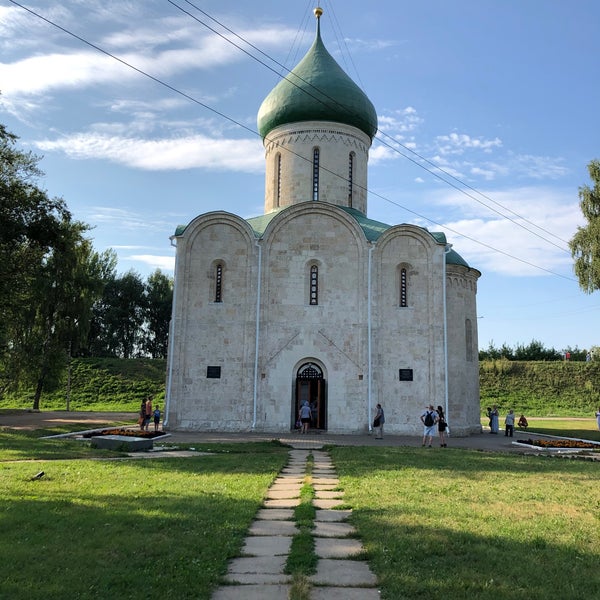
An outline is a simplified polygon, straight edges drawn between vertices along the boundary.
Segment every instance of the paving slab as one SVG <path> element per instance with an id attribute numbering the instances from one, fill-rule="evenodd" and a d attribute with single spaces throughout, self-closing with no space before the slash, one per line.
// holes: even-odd
<path id="1" fill-rule="evenodd" d="M 338 491 L 335 489 L 339 486 L 336 484 L 329 484 L 325 483 L 325 484 L 317 482 L 313 482 L 312 485 L 315 490 L 316 491 L 320 490 L 327 491 L 325 490 L 334 491 Z"/>
<path id="2" fill-rule="evenodd" d="M 323 522 L 315 521 L 314 524 L 313 534 L 317 537 L 324 537 L 343 538 L 356 533 L 356 529 L 349 523 L 337 522 Z"/>
<path id="3" fill-rule="evenodd" d="M 318 478 L 313 477 L 313 483 L 318 483 L 323 485 L 327 484 L 328 485 L 335 485 L 335 486 L 339 485 L 339 479 L 337 478 L 325 477 L 316 477 Z"/>
<path id="4" fill-rule="evenodd" d="M 256 515 L 256 519 L 263 520 L 275 520 L 288 521 L 294 519 L 294 511 L 291 509 L 263 508 L 258 511 Z"/>
<path id="5" fill-rule="evenodd" d="M 228 573 L 243 574 L 253 573 L 272 574 L 279 574 L 283 572 L 287 558 L 286 556 L 262 556 L 260 557 L 248 557 L 236 558 L 231 561 L 228 566 Z"/>
<path id="6" fill-rule="evenodd" d="M 285 555 L 289 553 L 292 539 L 290 536 L 249 536 L 245 538 L 245 542 L 241 552 L 245 555 L 258 556 L 270 556 Z"/>
<path id="7" fill-rule="evenodd" d="M 281 471 L 280 473 L 284 475 L 293 475 L 300 476 L 305 474 L 306 473 L 306 469 L 305 465 L 300 466 L 302 467 L 284 467 Z"/>
<path id="8" fill-rule="evenodd" d="M 317 573 L 310 577 L 311 582 L 317 585 L 350 586 L 354 587 L 359 586 L 376 586 L 377 580 L 365 561 L 342 560 L 321 558 L 317 564 Z"/>
<path id="9" fill-rule="evenodd" d="M 291 576 L 284 574 L 252 573 L 241 574 L 235 573 L 228 574 L 223 578 L 227 583 L 237 584 L 241 587 L 245 587 L 247 585 L 261 585 L 270 586 L 276 584 L 285 584 L 291 582 Z M 246 598 L 242 594 L 241 598 Z"/>
<path id="10" fill-rule="evenodd" d="M 360 540 L 352 538 L 324 538 L 320 537 L 314 539 L 315 545 L 315 552 L 318 557 L 325 558 L 349 558 L 358 555 L 364 548 Z"/>
<path id="11" fill-rule="evenodd" d="M 280 490 L 271 488 L 267 491 L 266 498 L 270 500 L 280 499 L 284 499 L 299 498 L 300 494 L 300 489 L 286 489 Z"/>
<path id="12" fill-rule="evenodd" d="M 225 586 L 217 589 L 213 595 L 211 600 L 287 600 L 290 587 L 289 585 L 245 585 L 241 586 Z"/>
<path id="13" fill-rule="evenodd" d="M 343 498 L 343 491 L 336 490 L 332 491 L 322 490 L 315 490 L 315 497 L 318 499 L 339 499 Z"/>
<path id="14" fill-rule="evenodd" d="M 323 509 L 334 508 L 334 507 L 343 505 L 344 503 L 343 499 L 321 499 L 315 498 L 312 503 L 316 508 Z"/>
<path id="15" fill-rule="evenodd" d="M 311 591 L 311 600 L 380 600 L 380 591 L 376 588 L 371 588 L 329 587 L 320 587 L 314 586 Z"/>
<path id="16" fill-rule="evenodd" d="M 293 521 L 284 521 L 256 520 L 251 525 L 249 529 L 249 535 L 256 536 L 292 536 L 298 533 L 299 531 Z"/>
<path id="17" fill-rule="evenodd" d="M 352 512 L 351 510 L 342 510 L 323 509 L 319 510 L 316 510 L 316 521 L 327 522 L 335 522 L 344 521 L 350 517 Z"/>
<path id="18" fill-rule="evenodd" d="M 284 484 L 282 483 L 291 484 L 303 485 L 305 480 L 304 476 L 300 477 L 294 476 L 279 475 L 274 483 Z"/>
<path id="19" fill-rule="evenodd" d="M 263 506 L 266 508 L 294 508 L 300 504 L 300 498 L 291 499 L 268 499 L 263 502 Z"/>

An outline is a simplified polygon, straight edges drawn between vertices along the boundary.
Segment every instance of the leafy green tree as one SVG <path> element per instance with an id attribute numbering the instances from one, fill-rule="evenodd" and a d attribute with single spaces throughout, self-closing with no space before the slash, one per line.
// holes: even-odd
<path id="1" fill-rule="evenodd" d="M 574 267 L 581 288 L 587 293 L 600 289 L 600 160 L 592 160 L 587 167 L 593 184 L 592 188 L 586 185 L 579 187 L 580 208 L 587 222 L 586 227 L 578 227 L 577 231 L 569 243 L 572 255 L 575 260 Z"/>
<path id="2" fill-rule="evenodd" d="M 102 293 L 105 281 L 105 271 L 114 270 L 115 258 L 110 252 L 99 254 L 94 251 L 90 240 L 84 236 L 90 227 L 73 219 L 64 201 L 59 198 L 50 198 L 36 183 L 43 174 L 38 165 L 40 158 L 16 148 L 17 137 L 0 124 L 0 393 L 9 389 L 18 389 L 21 384 L 34 387 L 33 409 L 38 409 L 43 390 L 60 379 L 71 350 L 76 350 L 81 340 L 87 338 L 92 305 Z"/>
<path id="3" fill-rule="evenodd" d="M 18 138 L 0 124 L 0 393 L 17 383 L 25 366 L 23 350 L 20 344 L 29 320 L 33 289 L 37 285 L 40 269 L 45 267 L 49 254 L 61 244 L 63 223 L 70 220 L 71 216 L 63 200 L 58 198 L 51 198 L 36 184 L 42 173 L 38 166 L 40 159 L 33 154 L 20 150 L 16 144 Z"/>
<path id="4" fill-rule="evenodd" d="M 545 348 L 542 342 L 534 339 L 527 346 L 520 344 L 517 345 L 514 352 L 514 360 L 525 361 L 552 361 L 561 360 L 562 354 L 553 348 Z"/>
<path id="5" fill-rule="evenodd" d="M 102 261 L 100 255 L 94 252 L 91 242 L 83 236 L 89 228 L 86 224 L 65 219 L 62 224 L 62 235 L 59 243 L 49 251 L 34 280 L 28 304 L 28 316 L 21 341 L 24 362 L 27 366 L 27 378 L 35 384 L 33 403 L 34 410 L 39 409 L 41 395 L 46 385 L 55 383 L 63 372 L 72 347 L 87 336 L 92 304 L 102 293 L 104 283 L 98 273 L 98 268 Z"/>
<path id="6" fill-rule="evenodd" d="M 139 274 L 132 270 L 120 276 L 113 277 L 107 282 L 102 297 L 93 307 L 93 321 L 90 331 L 88 353 L 93 356 L 110 356 L 124 358 L 131 358 L 143 354 L 144 332 L 143 328 L 146 308 L 145 286 Z"/>
<path id="7" fill-rule="evenodd" d="M 154 273 L 149 276 L 146 283 L 146 298 L 145 323 L 144 351 L 153 358 L 166 358 L 167 353 L 169 326 L 171 316 L 173 296 L 173 279 L 157 269 Z"/>

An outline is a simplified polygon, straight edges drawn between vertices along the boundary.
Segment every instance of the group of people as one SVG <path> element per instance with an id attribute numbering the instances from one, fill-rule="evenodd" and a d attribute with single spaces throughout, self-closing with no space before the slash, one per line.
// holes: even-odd
<path id="1" fill-rule="evenodd" d="M 439 438 L 441 447 L 447 447 L 447 436 L 450 432 L 442 406 L 438 406 L 436 410 L 433 405 L 429 405 L 420 417 L 424 427 L 423 440 L 422 446 L 432 447 L 433 437 L 437 434 Z M 375 439 L 382 439 L 385 420 L 385 414 L 381 404 L 379 402 L 376 406 L 376 411 L 373 423 L 373 427 L 375 434 Z"/>
<path id="2" fill-rule="evenodd" d="M 487 407 L 486 413 L 489 421 L 490 434 L 498 434 L 499 430 L 499 412 L 497 406 L 493 404 L 493 407 Z M 511 408 L 505 418 L 505 436 L 513 438 L 515 423 L 516 414 L 515 416 L 514 412 Z M 525 416 L 522 413 L 517 424 L 518 428 L 525 429 L 528 427 L 528 422 Z"/>
<path id="3" fill-rule="evenodd" d="M 433 405 L 429 405 L 421 415 L 420 418 L 424 427 L 422 446 L 432 447 L 433 439 L 436 433 L 439 435 L 440 447 L 447 447 L 447 436 L 449 432 L 449 429 L 444 412 L 443 407 L 439 405 L 436 410 Z"/>
<path id="4" fill-rule="evenodd" d="M 141 431 L 149 431 L 149 424 L 153 418 L 154 423 L 154 430 L 156 433 L 159 429 L 161 414 L 160 406 L 157 405 L 153 411 L 152 398 L 153 397 L 149 396 L 144 400 L 142 401 L 139 414 L 138 423 Z"/>
<path id="5" fill-rule="evenodd" d="M 422 446 L 432 447 L 433 439 L 437 431 L 441 447 L 447 447 L 447 437 L 449 433 L 449 428 L 442 406 L 438 406 L 436 410 L 433 405 L 429 405 L 420 417 L 424 427 Z M 302 433 L 307 433 L 314 415 L 308 402 L 304 402 L 299 410 L 298 425 Z M 382 406 L 379 402 L 376 406 L 376 411 L 373 422 L 373 429 L 375 433 L 375 439 L 383 439 L 383 432 L 385 420 L 385 414 Z M 498 434 L 500 414 L 496 405 L 487 408 L 486 413 L 489 420 L 490 434 Z M 516 415 L 511 408 L 505 417 L 505 436 L 513 438 Z M 518 419 L 517 426 L 521 429 L 527 429 L 528 425 L 527 419 L 522 413 Z M 597 422 L 598 428 L 600 431 L 600 406 L 595 415 Z M 155 414 L 155 431 L 158 425 Z M 141 408 L 144 410 L 144 403 Z"/>

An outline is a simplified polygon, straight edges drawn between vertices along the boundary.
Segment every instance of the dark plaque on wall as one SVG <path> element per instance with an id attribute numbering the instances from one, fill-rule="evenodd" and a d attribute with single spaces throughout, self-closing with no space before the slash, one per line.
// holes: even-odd
<path id="1" fill-rule="evenodd" d="M 399 369 L 399 380 L 402 381 L 413 381 L 413 369 Z"/>
<path id="2" fill-rule="evenodd" d="M 221 366 L 207 366 L 207 378 L 220 378 L 221 376 Z"/>

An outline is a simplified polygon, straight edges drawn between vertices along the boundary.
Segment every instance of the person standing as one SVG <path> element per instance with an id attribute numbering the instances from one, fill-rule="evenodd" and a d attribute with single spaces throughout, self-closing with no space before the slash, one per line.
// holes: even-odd
<path id="1" fill-rule="evenodd" d="M 438 405 L 437 409 L 438 417 L 438 423 L 437 421 L 438 429 L 438 433 L 440 441 L 440 447 L 447 447 L 446 438 L 447 423 L 442 406 Z"/>
<path id="2" fill-rule="evenodd" d="M 596 416 L 597 424 L 598 429 L 600 430 L 600 406 L 599 408 L 595 415 Z"/>
<path id="3" fill-rule="evenodd" d="M 158 433 L 161 414 L 160 407 L 157 405 L 153 412 L 154 422 L 154 431 Z"/>
<path id="4" fill-rule="evenodd" d="M 510 409 L 508 413 L 505 418 L 505 436 L 513 437 L 515 416 L 513 409 Z"/>
<path id="5" fill-rule="evenodd" d="M 380 403 L 376 404 L 376 412 L 373 424 L 374 429 L 376 434 L 374 439 L 383 439 L 383 427 L 385 422 L 385 418 L 384 411 Z"/>
<path id="6" fill-rule="evenodd" d="M 147 432 L 149 429 L 149 424 L 152 417 L 153 412 L 152 405 L 152 399 L 149 395 L 145 403 L 145 413 L 144 428 Z"/>
<path id="7" fill-rule="evenodd" d="M 140 427 L 140 430 L 144 430 L 146 414 L 146 399 L 144 399 L 141 403 L 139 412 L 138 423 Z"/>
<path id="8" fill-rule="evenodd" d="M 437 413 L 434 409 L 433 405 L 429 405 L 424 412 L 420 417 L 424 427 L 422 446 L 427 446 L 431 448 L 432 446 L 433 437 L 435 434 L 437 420 Z"/>
<path id="9" fill-rule="evenodd" d="M 311 410 L 308 402 L 306 400 L 301 407 L 299 411 L 299 418 L 301 422 L 302 426 L 301 433 L 306 434 L 308 433 L 310 423 L 311 419 Z"/>
<path id="10" fill-rule="evenodd" d="M 499 430 L 499 412 L 496 405 L 493 405 L 492 409 L 489 416 L 490 418 L 490 434 L 497 434 Z"/>

